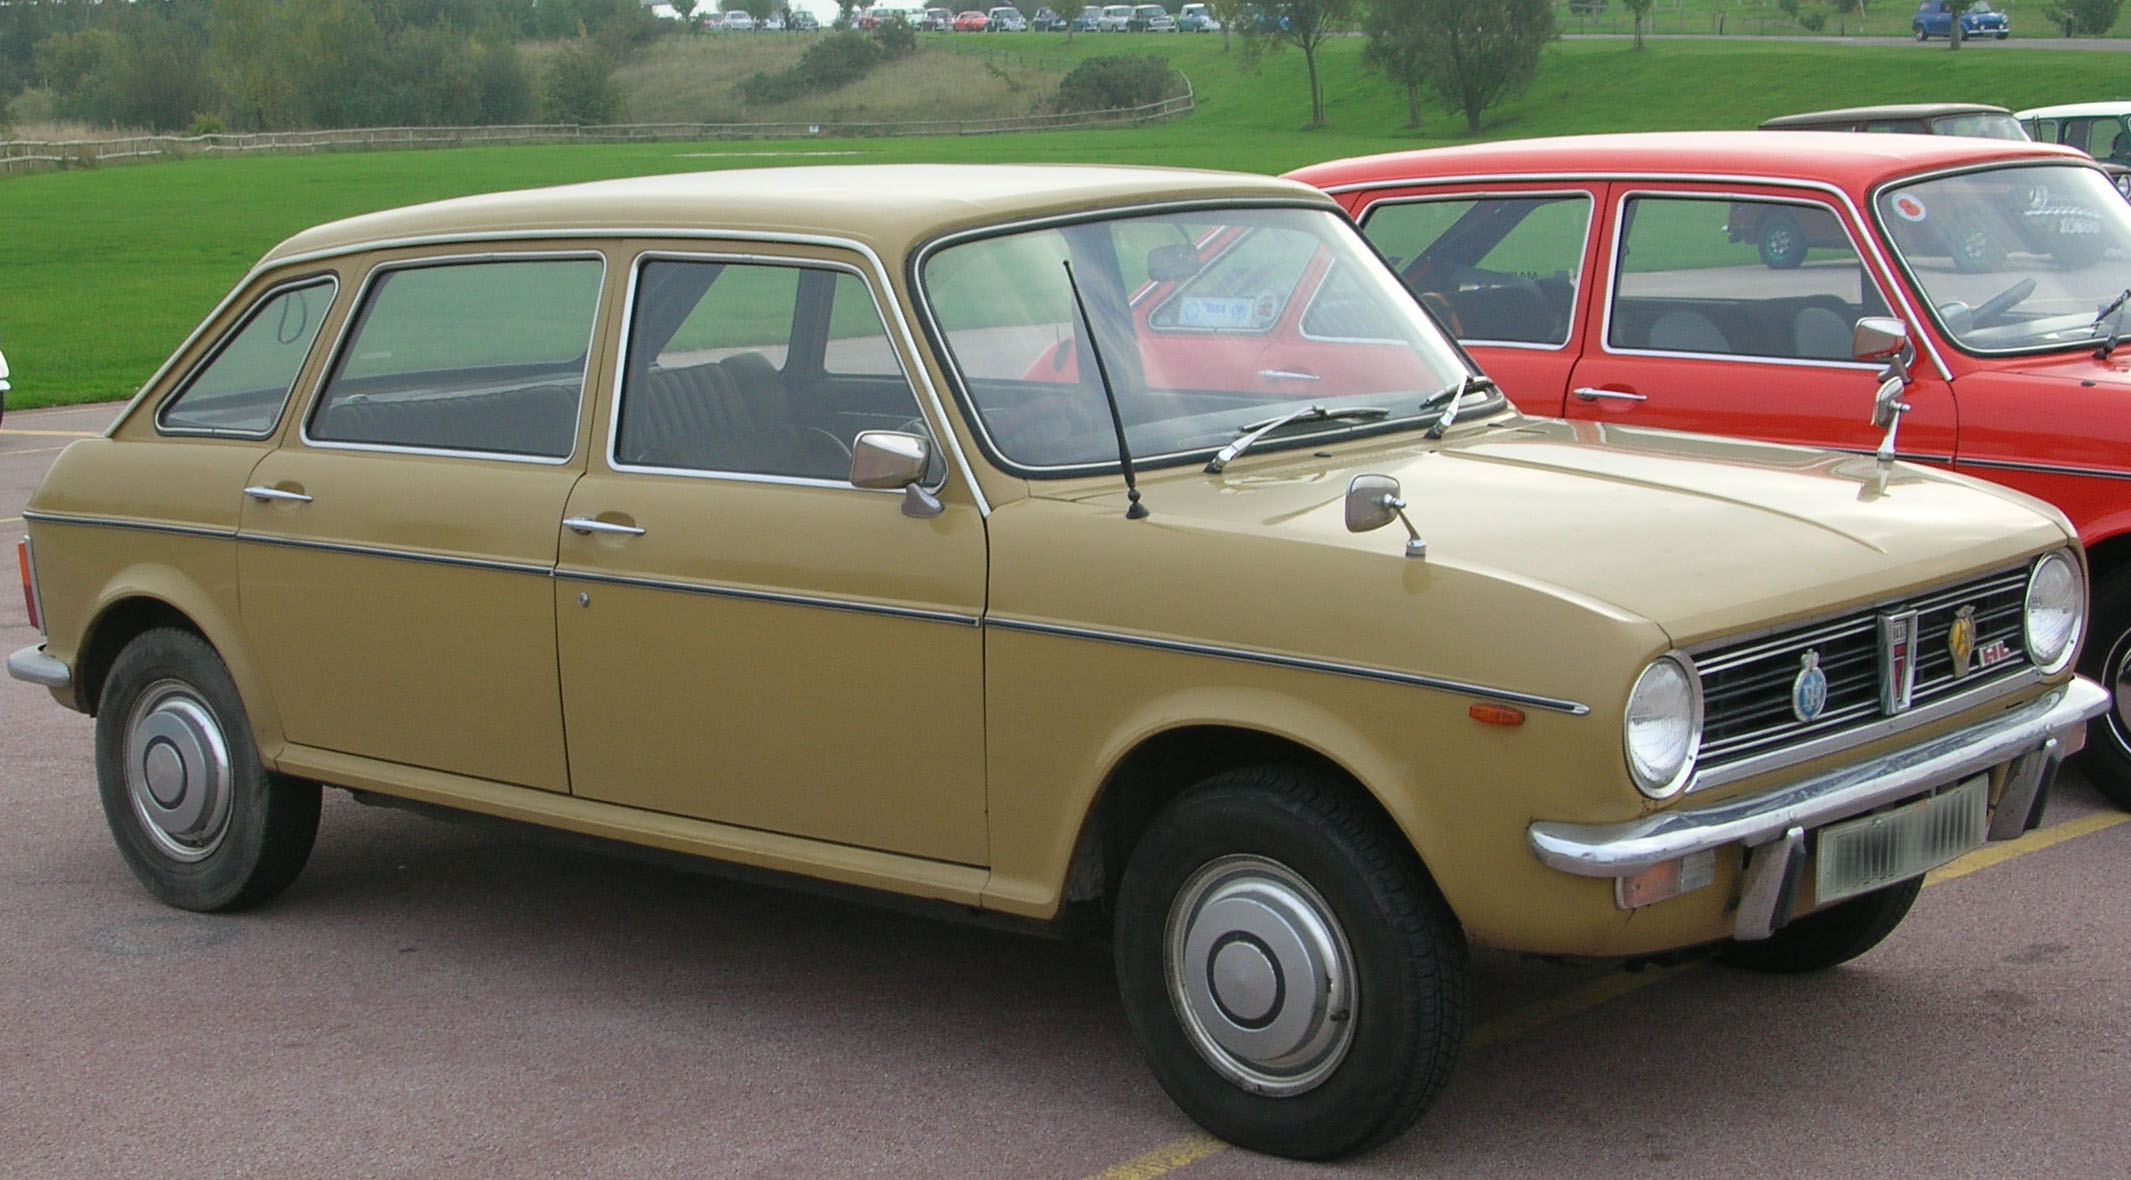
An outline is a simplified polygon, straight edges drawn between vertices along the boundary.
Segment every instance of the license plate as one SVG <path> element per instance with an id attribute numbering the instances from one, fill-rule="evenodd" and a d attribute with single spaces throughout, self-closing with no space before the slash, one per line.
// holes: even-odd
<path id="1" fill-rule="evenodd" d="M 1987 830 L 1988 777 L 1979 775 L 1945 791 L 1898 808 L 1828 826 L 1817 834 L 1816 899 L 1822 906 L 1921 875 L 1983 844 Z"/>

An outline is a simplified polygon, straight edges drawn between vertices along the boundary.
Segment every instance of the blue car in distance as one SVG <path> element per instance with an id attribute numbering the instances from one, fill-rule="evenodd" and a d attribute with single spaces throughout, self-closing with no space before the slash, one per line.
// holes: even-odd
<path id="1" fill-rule="evenodd" d="M 1912 22 L 1913 33 L 1918 42 L 1934 37 L 1951 38 L 1955 19 L 1959 21 L 1961 35 L 1964 40 L 1984 38 L 2007 39 L 2010 31 L 2009 15 L 1994 9 L 1988 0 L 1974 0 L 1963 11 L 1960 7 L 1961 0 L 1921 0 Z"/>

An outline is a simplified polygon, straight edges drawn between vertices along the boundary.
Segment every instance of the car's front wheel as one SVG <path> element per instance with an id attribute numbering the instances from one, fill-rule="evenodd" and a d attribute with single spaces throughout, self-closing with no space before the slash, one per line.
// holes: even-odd
<path id="1" fill-rule="evenodd" d="M 101 801 L 118 849 L 134 874 L 160 901 L 197 912 L 250 908 L 280 892 L 296 878 L 311 851 L 319 819 L 320 787 L 269 772 L 261 765 L 235 684 L 212 647 L 192 632 L 169 628 L 147 631 L 128 643 L 111 666 L 99 698 L 94 743 Z"/>
<path id="2" fill-rule="evenodd" d="M 1252 1150 L 1305 1159 L 1330 1159 L 1372 1146 L 1400 1134 L 1441 1091 L 1459 1054 L 1468 1019 L 1468 964 L 1462 932 L 1402 834 L 1339 779 L 1293 768 L 1263 767 L 1220 774 L 1179 797 L 1158 815 L 1133 851 L 1118 893 L 1114 950 L 1126 1012 L 1140 1047 L 1161 1085 L 1187 1114 L 1221 1138 Z"/>
<path id="3" fill-rule="evenodd" d="M 1923 886 L 1922 876 L 1835 904 L 1789 923 L 1766 940 L 1727 942 L 1718 954 L 1719 960 L 1728 965 L 1758 972 L 1783 974 L 1819 971 L 1861 956 L 1886 938 L 1906 916 Z"/>
<path id="4" fill-rule="evenodd" d="M 1915 39 L 1919 42 L 1927 40 L 1928 35 L 1926 29 L 1921 24 L 1913 25 L 1913 31 Z"/>
<path id="5" fill-rule="evenodd" d="M 1794 269 L 1803 264 L 1809 248 L 1799 221 L 1788 212 L 1776 211 L 1767 214 L 1758 226 L 1757 243 L 1760 256 L 1764 264 L 1771 269 Z"/>
<path id="6" fill-rule="evenodd" d="M 2082 654 L 2080 671 L 2112 692 L 2112 705 L 2098 724 L 2088 727 L 2086 746 L 2077 762 L 2091 786 L 2120 809 L 2131 810 L 2131 566 L 2120 566 L 2095 581 L 2092 592 L 2093 631 Z"/>

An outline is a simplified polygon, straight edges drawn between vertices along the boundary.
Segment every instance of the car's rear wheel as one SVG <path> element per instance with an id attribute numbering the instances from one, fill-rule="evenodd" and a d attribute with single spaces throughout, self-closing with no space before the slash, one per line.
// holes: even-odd
<path id="1" fill-rule="evenodd" d="M 1767 214 L 1759 224 L 1757 243 L 1760 256 L 1765 265 L 1772 269 L 1792 269 L 1801 266 L 1808 252 L 1808 245 L 1798 219 L 1788 212 L 1776 211 Z"/>
<path id="2" fill-rule="evenodd" d="M 1455 1062 L 1468 1021 L 1468 965 L 1462 932 L 1402 835 L 1338 779 L 1289 767 L 1261 767 L 1217 775 L 1176 800 L 1157 816 L 1134 850 L 1118 892 L 1115 949 L 1121 992 L 1134 1034 L 1157 1079 L 1183 1110 L 1208 1130 L 1242 1147 L 1290 1157 L 1322 1160 L 1365 1149 L 1400 1134 L 1441 1091 Z"/>
<path id="3" fill-rule="evenodd" d="M 1915 39 L 1919 42 L 1927 40 L 1928 35 L 1926 30 L 1921 24 L 1913 26 L 1913 31 Z"/>
<path id="4" fill-rule="evenodd" d="M 2113 698 L 2112 706 L 2102 717 L 2103 724 L 2089 726 L 2085 750 L 2078 756 L 2078 764 L 2090 784 L 2115 806 L 2131 811 L 2131 566 L 2121 566 L 2096 580 L 2092 592 L 2093 629 L 2083 653 L 2080 671 L 2109 689 Z"/>
<path id="5" fill-rule="evenodd" d="M 261 765 L 234 682 L 210 645 L 191 632 L 165 628 L 145 632 L 124 646 L 105 679 L 97 712 L 94 743 L 101 800 L 118 849 L 134 874 L 158 899 L 177 907 L 201 912 L 250 908 L 280 892 L 297 877 L 313 846 L 320 810 L 320 787 L 269 772 Z"/>
<path id="6" fill-rule="evenodd" d="M 1838 903 L 1793 921 L 1765 940 L 1726 943 L 1717 957 L 1724 964 L 1757 972 L 1783 974 L 1811 972 L 1833 967 L 1862 955 L 1884 940 L 1906 916 L 1923 886 L 1922 876 Z"/>

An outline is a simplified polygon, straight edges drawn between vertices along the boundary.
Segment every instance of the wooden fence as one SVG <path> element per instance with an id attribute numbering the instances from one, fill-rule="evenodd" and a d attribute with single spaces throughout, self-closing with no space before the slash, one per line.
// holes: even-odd
<path id="1" fill-rule="evenodd" d="M 974 135 L 1155 123 L 1181 117 L 1196 108 L 1188 78 L 1182 96 L 1136 107 L 1066 114 L 1036 114 L 1008 118 L 886 122 L 620 124 L 589 126 L 563 124 L 463 127 L 403 127 L 184 136 L 147 135 L 89 139 L 0 141 L 0 176 L 43 168 L 96 166 L 109 163 L 222 155 L 379 151 L 523 144 L 747 141 Z"/>

